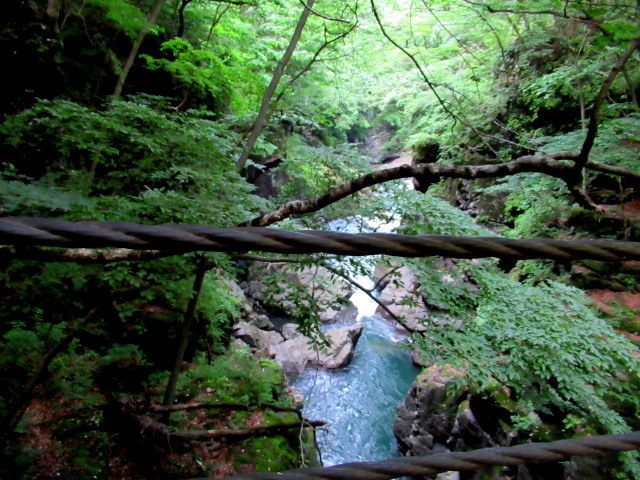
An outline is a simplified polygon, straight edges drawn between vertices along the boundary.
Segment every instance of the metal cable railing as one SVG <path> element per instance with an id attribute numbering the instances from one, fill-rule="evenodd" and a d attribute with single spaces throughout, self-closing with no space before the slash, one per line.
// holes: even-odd
<path id="1" fill-rule="evenodd" d="M 495 466 L 512 466 L 537 461 L 549 462 L 561 460 L 571 456 L 588 456 L 610 452 L 621 452 L 640 448 L 640 431 L 626 434 L 597 436 L 564 440 L 546 443 L 532 443 L 509 447 L 490 448 L 466 452 L 438 453 L 427 456 L 395 458 L 378 462 L 365 462 L 351 463 L 323 468 L 310 468 L 291 470 L 278 473 L 251 473 L 235 475 L 226 478 L 236 480 L 385 480 L 403 476 L 419 477 L 449 471 L 473 471 Z M 194 480 L 210 480 L 205 478 L 193 479 Z"/>
<path id="2" fill-rule="evenodd" d="M 267 228 L 231 228 L 227 229 L 192 225 L 147 225 L 119 222 L 72 222 L 54 219 L 15 217 L 0 217 L 0 244 L 23 246 L 49 246 L 73 248 L 81 247 L 90 248 L 116 247 L 143 250 L 243 252 L 254 250 L 264 252 L 297 254 L 324 253 L 353 256 L 379 254 L 408 257 L 446 256 L 456 258 L 472 258 L 493 257 L 517 259 L 546 258 L 566 261 L 589 259 L 617 262 L 628 260 L 640 260 L 640 243 L 605 240 L 510 239 L 501 237 L 465 237 L 434 235 L 415 236 L 377 233 L 352 234 L 326 231 L 289 231 Z"/>

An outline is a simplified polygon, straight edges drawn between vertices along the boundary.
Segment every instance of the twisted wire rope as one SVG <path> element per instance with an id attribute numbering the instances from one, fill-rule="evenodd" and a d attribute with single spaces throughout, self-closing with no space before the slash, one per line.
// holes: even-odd
<path id="1" fill-rule="evenodd" d="M 514 466 L 534 461 L 557 461 L 572 456 L 588 456 L 610 452 L 621 452 L 640 448 L 640 431 L 625 434 L 607 435 L 563 440 L 546 443 L 535 443 L 523 444 L 511 447 L 498 447 L 465 452 L 440 453 L 418 457 L 402 457 L 376 462 L 359 462 L 327 467 L 309 468 L 290 470 L 278 473 L 247 473 L 226 477 L 230 480 L 385 480 L 403 476 L 426 476 L 448 471 L 473 471 L 495 466 Z M 191 480 L 209 480 L 203 478 Z"/>
<path id="2" fill-rule="evenodd" d="M 582 259 L 591 259 L 615 262 L 640 259 L 640 243 L 607 240 L 513 239 L 498 237 L 468 237 L 433 235 L 414 236 L 384 233 L 369 233 L 353 234 L 329 231 L 291 231 L 256 227 L 218 228 L 205 226 L 172 224 L 149 225 L 121 222 L 72 222 L 55 219 L 16 217 L 0 217 L 0 244 L 23 246 L 48 246 L 72 248 L 92 248 L 115 247 L 144 250 L 243 252 L 252 250 L 276 253 L 326 253 L 355 256 L 379 254 L 408 257 L 443 256 L 457 258 L 472 258 L 493 257 L 519 259 L 545 258 L 568 261 Z"/>

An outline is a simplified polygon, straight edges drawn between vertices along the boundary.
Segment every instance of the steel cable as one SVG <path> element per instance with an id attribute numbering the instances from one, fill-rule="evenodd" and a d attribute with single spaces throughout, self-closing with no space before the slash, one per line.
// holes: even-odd
<path id="1" fill-rule="evenodd" d="M 407 235 L 375 233 L 352 234 L 328 231 L 291 231 L 254 227 L 224 229 L 204 226 L 171 224 L 159 225 L 145 225 L 121 222 L 72 222 L 55 219 L 16 217 L 0 217 L 0 244 L 22 246 L 47 246 L 73 248 L 94 248 L 115 247 L 142 250 L 206 251 L 233 252 L 258 251 L 289 254 L 322 253 L 357 256 L 379 254 L 408 257 L 443 256 L 457 258 L 472 258 L 493 257 L 519 259 L 545 258 L 568 261 L 582 259 L 591 259 L 615 262 L 640 259 L 640 243 L 605 240 L 512 239 L 500 237 L 465 237 L 434 235 L 411 236 Z"/>
<path id="2" fill-rule="evenodd" d="M 431 475 L 447 471 L 473 471 L 495 466 L 513 466 L 535 461 L 551 462 L 561 460 L 571 456 L 588 456 L 610 452 L 621 452 L 640 448 L 640 431 L 626 434 L 609 435 L 563 440 L 547 443 L 532 443 L 509 447 L 491 448 L 465 452 L 440 453 L 419 457 L 402 457 L 376 462 L 365 462 L 351 463 L 323 468 L 310 468 L 290 470 L 278 473 L 251 473 L 235 475 L 226 478 L 236 480 L 384 480 L 404 476 L 420 476 Z M 210 480 L 205 478 L 193 479 L 194 480 Z"/>

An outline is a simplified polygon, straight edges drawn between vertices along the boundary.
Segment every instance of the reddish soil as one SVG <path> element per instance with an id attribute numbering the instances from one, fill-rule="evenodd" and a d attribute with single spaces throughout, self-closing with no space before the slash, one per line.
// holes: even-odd
<path id="1" fill-rule="evenodd" d="M 636 324 L 640 326 L 640 293 L 635 293 L 617 292 L 606 290 L 591 290 L 587 296 L 603 311 L 608 314 L 612 314 L 614 310 L 614 305 L 620 305 L 628 308 L 636 312 L 635 320 Z M 637 345 L 640 345 L 640 335 L 622 330 L 615 329 L 620 333 L 627 337 L 630 341 Z M 640 352 L 633 353 L 640 357 Z"/>
<path id="2" fill-rule="evenodd" d="M 617 292 L 606 290 L 591 290 L 588 295 L 591 300 L 605 313 L 612 314 L 613 310 L 610 304 L 617 304 L 622 305 L 630 309 L 638 312 L 637 320 L 640 321 L 640 293 L 635 293 Z"/>
<path id="3" fill-rule="evenodd" d="M 640 196 L 628 202 L 617 205 L 608 205 L 606 204 L 600 205 L 606 212 L 607 216 L 615 218 L 626 219 L 632 221 L 640 221 Z"/>

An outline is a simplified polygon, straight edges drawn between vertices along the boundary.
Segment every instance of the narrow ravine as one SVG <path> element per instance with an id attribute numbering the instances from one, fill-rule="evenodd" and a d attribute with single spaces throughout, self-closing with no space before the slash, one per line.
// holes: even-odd
<path id="1" fill-rule="evenodd" d="M 411 362 L 409 351 L 406 346 L 407 337 L 397 332 L 395 325 L 374 313 L 376 305 L 369 297 L 357 291 L 351 299 L 359 311 L 358 319 L 363 321 L 365 326 L 351 362 L 346 368 L 331 371 L 308 369 L 293 381 L 293 385 L 304 392 L 304 413 L 306 418 L 322 419 L 328 422 L 327 429 L 318 431 L 318 441 L 324 466 L 356 461 L 376 461 L 397 456 L 397 446 L 392 428 L 397 405 L 402 400 L 419 371 Z M 371 279 L 359 278 L 356 280 L 366 286 L 372 286 Z"/>

